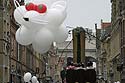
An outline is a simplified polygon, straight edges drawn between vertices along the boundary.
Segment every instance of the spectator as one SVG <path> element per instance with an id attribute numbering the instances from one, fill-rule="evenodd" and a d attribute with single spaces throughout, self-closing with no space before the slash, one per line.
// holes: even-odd
<path id="1" fill-rule="evenodd" d="M 63 67 L 62 72 L 61 70 L 60 74 L 62 81 L 62 83 L 64 83 L 64 82 L 66 78 L 66 67 Z"/>
<path id="2" fill-rule="evenodd" d="M 93 67 L 92 68 L 93 64 L 91 61 L 87 63 L 87 67 L 85 76 L 86 82 L 95 83 L 96 83 L 96 72 L 94 68 Z"/>

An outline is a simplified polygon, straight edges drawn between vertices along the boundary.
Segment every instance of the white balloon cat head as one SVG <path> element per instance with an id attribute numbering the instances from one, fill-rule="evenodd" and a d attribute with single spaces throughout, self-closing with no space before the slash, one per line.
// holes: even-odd
<path id="1" fill-rule="evenodd" d="M 17 0 L 14 1 L 16 8 L 14 12 L 14 17 L 16 21 L 20 24 L 25 26 L 26 27 L 31 28 L 31 27 L 35 28 L 33 27 L 38 27 L 38 28 L 46 26 L 49 27 L 47 26 L 52 26 L 54 27 L 59 25 L 62 24 L 62 23 L 64 20 L 66 16 L 66 1 L 64 0 L 25 0 L 25 4 L 24 5 L 20 5 Z"/>
<path id="2" fill-rule="evenodd" d="M 34 49 L 35 50 L 40 53 L 44 53 L 44 52 L 48 51 L 53 41 L 54 42 L 60 43 L 64 41 L 65 41 L 68 36 L 68 32 L 66 28 L 61 25 L 66 17 L 67 13 L 66 12 L 66 1 L 64 0 L 25 0 L 25 4 L 21 6 L 17 0 L 14 0 L 14 3 L 16 8 L 14 12 L 14 17 L 17 23 L 19 23 L 21 25 L 19 29 L 16 32 L 16 39 L 19 44 L 23 45 L 27 45 L 32 44 Z"/>

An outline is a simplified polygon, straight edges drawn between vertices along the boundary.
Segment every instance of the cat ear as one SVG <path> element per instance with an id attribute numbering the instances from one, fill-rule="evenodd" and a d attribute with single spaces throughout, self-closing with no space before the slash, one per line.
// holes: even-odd
<path id="1" fill-rule="evenodd" d="M 36 0 L 24 0 L 25 5 L 26 4 L 34 1 Z"/>
<path id="2" fill-rule="evenodd" d="M 68 1 L 66 0 L 51 0 L 52 2 L 63 1 Z"/>
<path id="3" fill-rule="evenodd" d="M 60 9 L 58 10 L 65 11 L 67 7 L 67 3 L 66 0 L 61 0 L 54 2 L 51 6 L 51 8 Z"/>
<path id="4" fill-rule="evenodd" d="M 19 2 L 16 0 L 14 0 L 14 4 L 16 8 L 20 6 Z"/>

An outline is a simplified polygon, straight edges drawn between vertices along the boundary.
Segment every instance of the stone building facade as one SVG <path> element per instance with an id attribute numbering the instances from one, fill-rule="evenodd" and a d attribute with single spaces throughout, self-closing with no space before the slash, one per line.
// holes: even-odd
<path id="1" fill-rule="evenodd" d="M 117 65 L 119 64 L 120 56 L 120 35 L 119 28 L 118 30 L 118 24 L 116 24 L 117 26 L 114 26 L 114 28 L 112 23 L 111 22 L 109 26 L 108 23 L 104 22 L 101 23 L 101 24 L 102 28 L 101 29 L 100 41 L 101 41 L 100 47 L 101 48 L 97 49 L 99 54 L 98 55 L 98 74 L 99 78 L 98 76 L 99 80 L 98 78 L 99 81 L 97 82 L 101 83 L 99 82 L 106 83 L 112 83 L 118 81 L 120 81 L 120 73 L 117 69 Z M 104 27 L 102 26 L 103 24 L 104 26 Z"/>
<path id="2" fill-rule="evenodd" d="M 13 17 L 13 13 L 15 6 L 14 8 L 13 0 L 0 0 L 0 83 L 10 83 L 14 82 L 15 83 L 23 83 L 23 75 L 28 71 L 32 73 L 32 75 L 36 75 L 37 76 L 39 81 L 41 81 L 42 80 L 45 73 L 45 66 L 46 64 L 44 56 L 42 56 L 34 51 L 30 45 L 28 46 L 23 46 L 17 43 L 15 37 L 16 30 L 17 30 L 19 26 L 18 25 L 15 21 Z"/>
<path id="3" fill-rule="evenodd" d="M 101 58 L 100 56 L 101 70 L 100 68 L 101 74 L 101 78 L 98 80 L 102 80 L 105 83 L 113 83 L 119 81 L 122 83 L 125 83 L 121 81 L 122 77 L 125 77 L 121 75 L 122 69 L 121 71 L 122 63 L 123 63 L 125 59 L 123 61 L 122 57 L 124 56 L 123 54 L 124 52 L 120 50 L 124 49 L 122 48 L 121 47 L 123 43 L 122 43 L 124 38 L 122 38 L 123 34 L 123 30 L 125 29 L 122 29 L 122 27 L 125 28 L 122 26 L 121 25 L 123 19 L 123 16 L 121 14 L 123 6 L 124 0 L 111 0 L 111 5 L 112 3 L 111 8 L 112 8 L 111 11 L 111 26 L 107 28 L 108 27 L 103 27 L 105 28 L 101 29 L 101 37 L 100 35 L 101 39 L 100 38 L 101 42 L 101 48 L 98 50 L 102 51 L 100 53 Z M 104 24 L 104 22 L 101 23 Z"/>

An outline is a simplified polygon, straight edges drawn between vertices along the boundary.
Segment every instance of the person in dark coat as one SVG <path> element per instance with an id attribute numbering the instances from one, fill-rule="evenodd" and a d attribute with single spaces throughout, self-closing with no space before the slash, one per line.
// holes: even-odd
<path id="1" fill-rule="evenodd" d="M 78 83 L 85 83 L 85 70 L 84 65 L 85 64 L 82 63 L 78 64 L 78 66 L 76 70 L 77 74 L 76 76 L 78 77 L 76 78 Z"/>
<path id="2" fill-rule="evenodd" d="M 93 64 L 92 62 L 88 62 L 87 65 L 86 73 L 85 76 L 86 82 L 95 83 L 96 83 L 96 72 L 94 68 L 93 67 L 92 68 Z"/>
<path id="3" fill-rule="evenodd" d="M 75 69 L 74 71 L 75 67 L 73 63 L 69 63 L 66 70 L 67 74 L 66 72 L 66 82 L 69 83 L 75 83 L 75 75 L 76 77 L 75 73 Z"/>
<path id="4" fill-rule="evenodd" d="M 64 66 L 63 69 L 60 73 L 61 79 L 62 79 L 62 83 L 64 83 L 64 82 L 66 78 L 66 68 Z"/>

